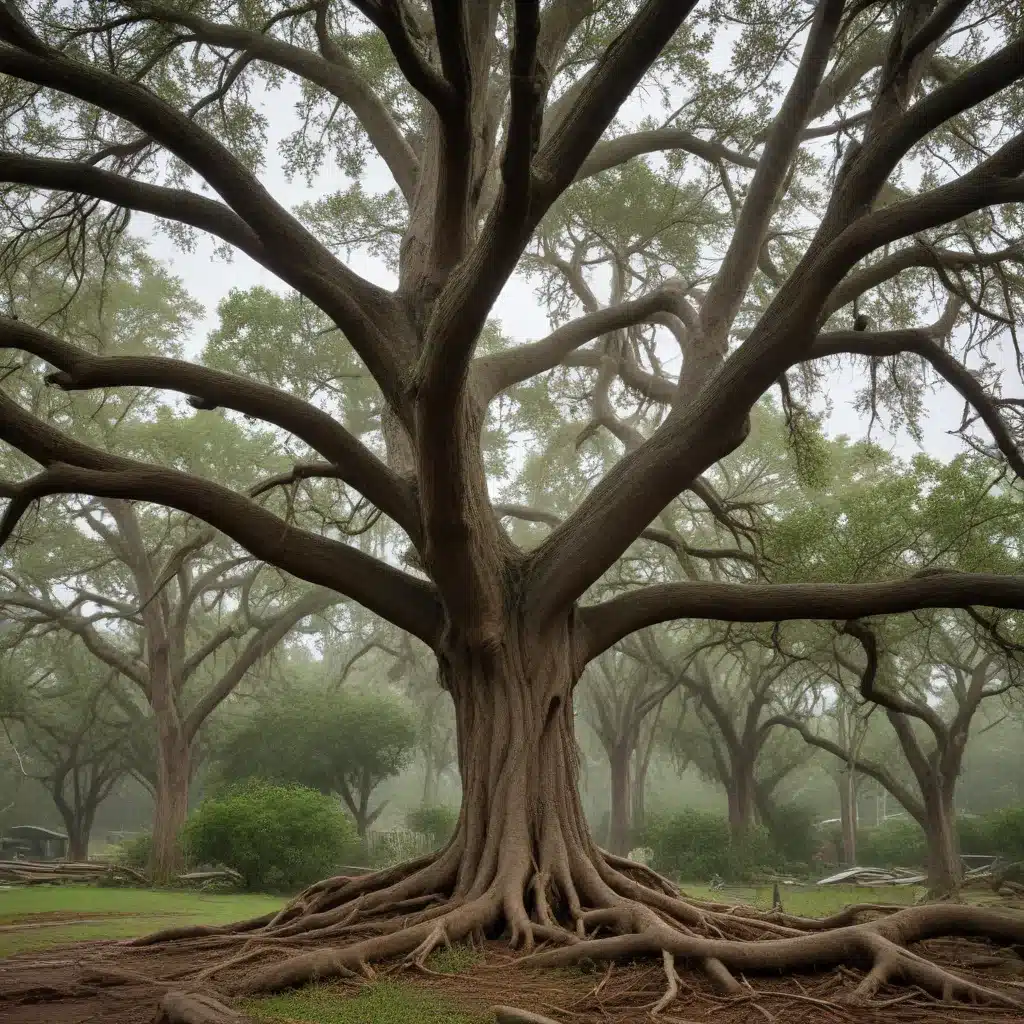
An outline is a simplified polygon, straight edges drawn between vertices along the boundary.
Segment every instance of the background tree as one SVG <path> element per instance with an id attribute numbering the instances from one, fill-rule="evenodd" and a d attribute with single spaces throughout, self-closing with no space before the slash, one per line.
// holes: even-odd
<path id="1" fill-rule="evenodd" d="M 350 511 L 349 486 L 409 536 L 408 570 L 345 541 L 319 503 L 296 509 L 278 493 L 264 505 L 210 476 L 186 472 L 154 457 L 107 453 L 20 401 L 19 384 L 36 366 L 21 367 L 0 396 L 0 437 L 43 468 L 12 478 L 0 538 L 6 542 L 34 502 L 63 493 L 167 505 L 204 520 L 279 570 L 344 594 L 429 644 L 456 709 L 463 806 L 458 834 L 444 851 L 397 882 L 387 874 L 321 894 L 343 916 L 350 897 L 380 913 L 441 892 L 452 900 L 339 951 L 313 950 L 259 971 L 252 986 L 269 989 L 339 973 L 370 958 L 415 953 L 505 924 L 515 945 L 600 925 L 622 936 L 543 950 L 535 965 L 663 951 L 703 962 L 724 990 L 742 990 L 731 971 L 835 962 L 856 947 L 876 967 L 856 991 L 867 997 L 893 972 L 937 992 L 971 987 L 902 952 L 900 944 L 958 927 L 1018 940 L 1019 920 L 964 906 L 940 918 L 923 907 L 859 927 L 842 944 L 819 932 L 788 938 L 769 954 L 743 940 L 773 928 L 698 910 L 591 842 L 577 797 L 572 695 L 584 666 L 633 631 L 681 618 L 769 622 L 807 617 L 843 621 L 937 606 L 1021 607 L 1024 580 L 942 558 L 923 576 L 914 565 L 882 580 L 784 583 L 742 578 L 643 579 L 606 600 L 590 591 L 676 498 L 686 492 L 740 532 L 705 474 L 747 438 L 751 411 L 766 390 L 781 387 L 797 451 L 815 456 L 812 404 L 829 359 L 867 359 L 870 407 L 909 409 L 935 371 L 961 393 L 1014 470 L 1024 467 L 991 374 L 970 375 L 962 359 L 990 347 L 1016 315 L 1016 214 L 1000 209 L 1023 198 L 1024 145 L 1015 128 L 1020 44 L 1000 12 L 960 3 L 774 5 L 737 32 L 725 71 L 712 71 L 708 52 L 731 12 L 672 0 L 576 2 L 377 4 L 303 6 L 265 17 L 244 5 L 74 7 L 24 11 L 4 0 L 0 16 L 5 202 L 24 226 L 7 257 L 20 262 L 41 237 L 67 236 L 85 209 L 141 211 L 209 235 L 249 256 L 333 322 L 379 388 L 376 437 L 364 438 L 250 361 L 227 371 L 185 360 L 100 354 L 83 338 L 10 317 L 0 318 L 0 342 L 53 365 L 48 381 L 66 391 L 152 385 L 192 396 L 196 408 L 226 407 L 277 426 L 297 439 L 285 494 L 314 492 Z M 587 250 L 576 259 L 590 285 L 613 270 L 612 303 L 565 320 L 541 341 L 514 346 L 486 321 L 522 257 L 533 258 L 579 185 L 645 157 L 685 194 L 694 179 L 717 216 L 694 280 L 612 239 L 593 265 Z M 622 456 L 533 549 L 514 544 L 491 501 L 486 429 L 516 400 L 515 389 L 585 349 L 599 365 L 576 424 L 567 389 L 552 397 L 567 434 L 609 417 L 632 427 Z M 285 142 L 287 167 L 312 176 L 329 156 L 358 173 L 364 155 L 375 150 L 394 177 L 394 191 L 377 196 L 354 186 L 289 213 L 256 176 L 267 142 L 251 86 L 288 75 L 306 89 L 300 129 Z M 339 255 L 365 239 L 393 264 L 386 288 L 359 275 Z M 641 85 L 660 97 L 663 121 L 631 123 L 625 101 Z M 637 366 L 662 385 L 657 400 L 613 404 Z M 636 341 L 645 330 L 673 346 L 671 363 Z M 820 145 L 853 134 L 830 165 Z M 569 233 L 551 236 L 570 266 Z M 41 131 L 58 117 L 75 131 Z M 871 322 L 854 324 L 854 299 Z M 218 199 L 191 187 L 201 178 Z"/>
<path id="2" fill-rule="evenodd" d="M 129 723 L 111 692 L 120 682 L 113 671 L 104 670 L 83 652 L 63 650 L 52 638 L 36 653 L 49 668 L 41 670 L 28 664 L 25 650 L 7 652 L 0 667 L 0 715 L 19 754 L 21 772 L 41 783 L 54 802 L 68 836 L 68 860 L 82 863 L 89 858 L 89 843 L 97 811 L 130 770 L 125 751 Z"/>
<path id="3" fill-rule="evenodd" d="M 391 697 L 383 694 L 335 693 L 322 688 L 315 691 L 290 692 L 260 706 L 215 754 L 220 776 L 229 781 L 257 778 L 276 782 L 295 783 L 339 796 L 350 814 L 362 838 L 383 810 L 384 802 L 370 807 L 371 796 L 381 782 L 399 773 L 410 761 L 416 731 L 410 714 Z"/>
<path id="4" fill-rule="evenodd" d="M 610 811 L 607 847 L 612 853 L 623 856 L 632 849 L 643 825 L 643 790 L 653 745 L 652 741 L 657 722 L 648 720 L 651 715 L 656 719 L 662 705 L 679 683 L 673 679 L 667 682 L 646 663 L 634 661 L 624 652 L 612 649 L 597 660 L 584 687 L 581 702 L 587 720 L 600 742 L 608 762 L 610 777 Z"/>

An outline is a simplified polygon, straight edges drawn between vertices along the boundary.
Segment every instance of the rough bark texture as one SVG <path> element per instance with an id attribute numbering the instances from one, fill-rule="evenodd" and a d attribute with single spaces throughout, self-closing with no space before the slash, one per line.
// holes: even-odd
<path id="1" fill-rule="evenodd" d="M 158 749 L 153 828 L 152 862 L 151 869 L 154 881 L 158 884 L 167 881 L 184 871 L 184 859 L 180 841 L 180 834 L 188 815 L 189 790 L 192 772 L 191 744 L 161 717 L 158 721 Z"/>

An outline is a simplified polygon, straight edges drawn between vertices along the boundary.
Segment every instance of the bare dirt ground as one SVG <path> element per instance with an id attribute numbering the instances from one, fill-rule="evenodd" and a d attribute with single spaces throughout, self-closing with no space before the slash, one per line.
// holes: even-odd
<path id="1" fill-rule="evenodd" d="M 193 989 L 230 1001 L 231 988 L 260 965 L 254 960 L 218 973 L 214 981 L 191 985 L 185 981 L 223 957 L 223 948 L 207 938 L 138 948 L 115 941 L 87 942 L 9 957 L 0 963 L 0 1018 L 6 1024 L 148 1024 L 156 1019 L 158 1000 L 168 988 Z M 844 1006 L 842 999 L 862 975 L 845 967 L 815 975 L 744 978 L 750 994 L 732 998 L 713 995 L 702 975 L 678 965 L 681 983 L 678 998 L 655 1019 L 666 1024 L 782 1024 L 947 1024 L 950 1020 L 970 1024 L 1020 1024 L 1021 1010 L 944 1003 L 916 989 L 893 988 L 867 1007 Z M 455 1008 L 483 1014 L 494 1004 L 505 1004 L 545 1014 L 565 1024 L 621 1024 L 650 1018 L 650 1010 L 666 991 L 662 964 L 647 963 L 566 969 L 516 968 L 516 956 L 501 942 L 489 943 L 482 960 L 463 974 L 443 974 L 409 968 L 401 969 L 401 980 L 428 990 Z M 1024 988 L 1024 951 L 1000 950 L 984 942 L 959 940 L 926 943 L 918 951 L 963 975 L 995 987 Z M 354 992 L 359 982 L 335 985 L 340 999 Z M 399 968 L 384 967 L 377 976 L 398 974 Z"/>

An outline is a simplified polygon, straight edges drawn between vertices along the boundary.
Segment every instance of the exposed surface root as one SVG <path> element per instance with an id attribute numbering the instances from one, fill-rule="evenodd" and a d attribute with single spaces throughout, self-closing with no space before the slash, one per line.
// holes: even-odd
<path id="1" fill-rule="evenodd" d="M 793 1010 L 851 1014 L 919 1003 L 988 1007 L 1024 1020 L 1024 993 L 1018 949 L 1024 945 L 1024 914 L 948 902 L 909 907 L 855 906 L 821 921 L 686 898 L 653 872 L 590 849 L 583 857 L 584 841 L 540 843 L 541 864 L 503 848 L 492 856 L 480 849 L 482 874 L 467 878 L 460 842 L 432 858 L 368 876 L 332 878 L 307 889 L 279 912 L 233 926 L 168 930 L 124 943 L 99 944 L 76 962 L 75 982 L 66 991 L 144 992 L 162 1024 L 225 1024 L 242 1019 L 210 985 L 236 997 L 277 991 L 315 981 L 364 982 L 382 962 L 415 967 L 425 979 L 440 978 L 429 962 L 436 950 L 458 944 L 480 948 L 499 938 L 526 954 L 508 962 L 526 974 L 540 968 L 576 966 L 596 974 L 598 963 L 609 967 L 587 983 L 590 1001 L 613 998 L 613 963 L 641 961 L 652 964 L 649 985 L 632 993 L 634 1009 L 671 1024 L 675 1007 L 695 998 L 718 999 L 723 1010 L 742 1003 L 759 1016 L 778 1020 L 779 1008 L 765 1009 L 765 998 L 788 998 Z M 751 986 L 751 977 L 814 976 L 839 979 L 838 991 L 764 992 Z M 940 942 L 973 939 L 968 960 L 949 958 Z M 48 997 L 39 983 L 39 999 L 63 999 L 56 985 Z M 0 968 L 0 1007 L 16 990 L 4 989 Z M 580 1014 L 566 1007 L 554 1017 L 565 1021 Z M 30 998 L 23 983 L 17 1000 Z"/>

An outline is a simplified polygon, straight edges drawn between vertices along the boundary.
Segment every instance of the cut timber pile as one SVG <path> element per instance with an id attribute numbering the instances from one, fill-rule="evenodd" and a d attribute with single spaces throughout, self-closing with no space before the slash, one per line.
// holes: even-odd
<path id="1" fill-rule="evenodd" d="M 114 880 L 131 884 L 149 885 L 151 880 L 142 873 L 124 865 L 100 861 L 79 863 L 17 861 L 0 861 L 0 883 L 25 885 L 48 884 L 89 884 L 104 880 Z M 242 883 L 242 876 L 230 868 L 192 872 L 177 876 L 177 881 L 189 886 L 197 886 L 201 888 L 216 882 L 226 881 L 236 884 Z"/>
<path id="2" fill-rule="evenodd" d="M 125 866 L 100 862 L 84 863 L 19 861 L 0 861 L 0 882 L 14 883 L 23 885 L 92 883 L 105 878 L 119 879 L 148 885 L 148 880 L 141 873 Z"/>
<path id="3" fill-rule="evenodd" d="M 885 885 L 920 885 L 926 881 L 926 876 L 920 873 L 901 868 L 885 869 L 853 867 L 818 881 L 818 886 L 841 885 L 854 885 L 870 887 Z"/>

